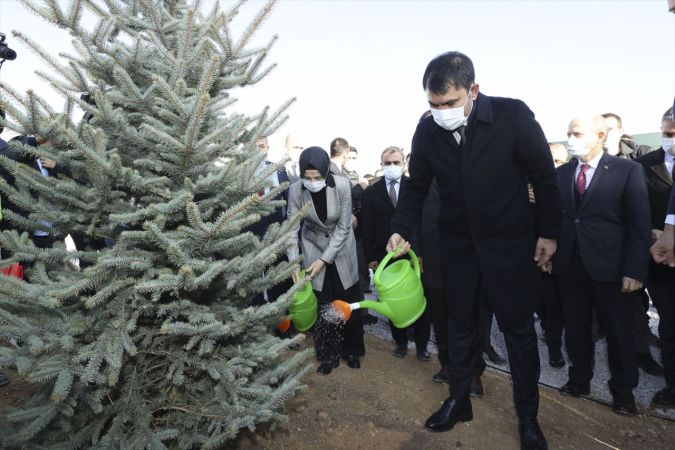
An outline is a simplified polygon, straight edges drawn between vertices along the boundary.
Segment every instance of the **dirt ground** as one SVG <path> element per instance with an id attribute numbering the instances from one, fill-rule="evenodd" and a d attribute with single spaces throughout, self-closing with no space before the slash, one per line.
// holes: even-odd
<path id="1" fill-rule="evenodd" d="M 350 369 L 344 362 L 328 376 L 311 375 L 307 380 L 310 389 L 288 405 L 289 422 L 277 430 L 260 432 L 256 437 L 243 439 L 239 448 L 249 450 L 258 449 L 283 450 L 382 449 L 421 450 L 463 448 L 468 449 L 519 449 L 517 418 L 513 408 L 511 384 L 507 376 L 489 369 L 483 377 L 486 392 L 484 398 L 473 401 L 474 420 L 465 424 L 459 424 L 448 433 L 432 433 L 425 430 L 424 423 L 427 417 L 438 408 L 448 393 L 447 385 L 432 382 L 431 377 L 439 368 L 437 361 L 419 362 L 411 351 L 404 360 L 391 355 L 392 344 L 372 335 L 366 335 L 366 355 L 359 370 Z M 609 407 L 586 400 L 566 397 L 551 389 L 542 387 L 539 420 L 551 449 L 675 449 L 675 423 L 643 414 L 633 419 L 614 414 Z"/>
<path id="2" fill-rule="evenodd" d="M 306 381 L 309 387 L 306 393 L 292 400 L 287 407 L 289 421 L 274 431 L 261 430 L 254 436 L 246 436 L 233 446 L 241 450 L 358 450 L 381 450 L 490 449 L 518 449 L 517 419 L 513 407 L 510 381 L 506 375 L 488 369 L 483 378 L 486 392 L 484 398 L 473 401 L 474 421 L 464 424 L 459 424 L 449 432 L 436 434 L 424 430 L 424 421 L 447 398 L 447 385 L 433 383 L 430 379 L 438 368 L 438 361 L 419 362 L 412 351 L 404 360 L 393 357 L 391 344 L 375 336 L 366 335 L 367 354 L 359 370 L 350 369 L 343 363 L 328 376 L 320 376 L 313 372 Z M 647 415 L 648 411 L 636 418 L 628 418 L 614 414 L 609 407 L 589 401 L 561 396 L 557 391 L 541 387 L 540 422 L 551 449 L 675 449 L 675 423 Z M 18 404 L 32 388 L 22 382 L 10 371 L 13 383 L 0 389 L 0 405 Z M 311 345 L 307 339 L 302 346 Z"/>

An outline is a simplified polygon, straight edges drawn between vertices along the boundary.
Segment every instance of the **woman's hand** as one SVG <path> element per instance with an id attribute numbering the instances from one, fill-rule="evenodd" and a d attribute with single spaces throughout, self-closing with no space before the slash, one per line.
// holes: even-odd
<path id="1" fill-rule="evenodd" d="M 319 275 L 321 272 L 325 267 L 325 263 L 323 260 L 319 259 L 312 263 L 306 270 L 306 275 L 307 275 L 312 279 Z"/>
<path id="2" fill-rule="evenodd" d="M 301 278 L 300 273 L 297 269 L 294 273 L 293 271 L 292 277 L 293 283 L 298 283 L 298 282 Z"/>

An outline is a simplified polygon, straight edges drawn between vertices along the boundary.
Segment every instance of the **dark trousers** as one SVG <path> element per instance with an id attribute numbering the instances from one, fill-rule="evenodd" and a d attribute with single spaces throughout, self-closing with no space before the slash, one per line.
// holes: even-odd
<path id="1" fill-rule="evenodd" d="M 540 318 L 543 331 L 544 329 L 546 343 L 549 348 L 561 349 L 562 345 L 563 321 L 561 305 L 559 293 L 555 284 L 555 280 L 552 275 L 544 273 L 540 282 L 541 289 L 539 297 L 540 304 L 537 312 Z"/>
<path id="2" fill-rule="evenodd" d="M 667 386 L 671 388 L 675 388 L 675 277 L 668 281 L 649 281 L 647 284 L 649 293 L 659 314 L 659 335 L 661 346 L 661 352 Z"/>
<path id="3" fill-rule="evenodd" d="M 392 336 L 397 346 L 403 347 L 407 347 L 408 339 L 408 332 L 412 331 L 417 351 L 426 351 L 430 336 L 431 318 L 431 314 L 429 306 L 429 302 L 427 302 L 427 306 L 421 316 L 411 325 L 405 328 L 397 328 L 389 320 L 389 324 Z"/>
<path id="4" fill-rule="evenodd" d="M 439 360 L 442 366 L 448 366 L 448 349 L 447 310 L 445 300 L 444 291 L 440 289 L 435 289 L 425 285 L 424 288 L 425 297 L 427 301 L 427 307 L 430 311 L 438 353 Z"/>
<path id="5" fill-rule="evenodd" d="M 313 335 L 316 357 L 321 362 L 329 362 L 336 363 L 340 356 L 345 358 L 353 355 L 361 357 L 365 355 L 365 350 L 363 336 L 363 328 L 360 311 L 354 311 L 348 321 L 344 324 L 326 319 L 328 313 L 332 308 L 332 304 L 319 303 L 317 320 L 313 329 Z"/>
<path id="6" fill-rule="evenodd" d="M 633 296 L 633 333 L 635 344 L 635 349 L 637 353 L 650 353 L 649 344 L 649 339 L 651 332 L 649 326 L 649 317 L 647 313 L 649 306 L 649 298 L 645 290 L 643 289 L 632 294 Z"/>
<path id="7" fill-rule="evenodd" d="M 539 400 L 538 383 L 540 372 L 540 366 L 536 333 L 534 329 L 534 320 L 532 316 L 516 326 L 502 331 L 506 342 L 513 383 L 514 401 L 517 413 L 520 419 L 537 417 Z M 459 402 L 468 401 L 470 390 L 471 379 L 481 365 L 482 359 L 482 351 L 480 347 L 479 304 L 482 295 L 478 294 L 475 299 L 473 323 L 467 325 L 448 316 L 448 350 L 450 375 L 452 380 L 450 387 L 451 396 Z"/>
<path id="8" fill-rule="evenodd" d="M 556 282 L 561 296 L 565 334 L 566 349 L 571 362 L 569 370 L 569 381 L 573 384 L 582 384 L 589 383 L 593 376 L 593 364 L 595 348 L 591 335 L 592 312 L 595 305 L 599 327 L 606 337 L 608 349 L 608 360 L 611 377 L 608 384 L 612 392 L 631 391 L 638 384 L 638 370 L 632 330 L 633 320 L 633 307 L 635 295 L 621 293 L 621 282 L 598 282 L 593 280 L 586 271 L 579 255 L 574 257 L 568 272 L 556 276 Z"/>
<path id="9" fill-rule="evenodd" d="M 370 289 L 370 275 L 366 260 L 365 259 L 365 255 L 362 238 L 356 238 L 357 257 L 359 278 L 359 282 L 361 294 L 361 297 L 363 297 L 365 292 Z"/>

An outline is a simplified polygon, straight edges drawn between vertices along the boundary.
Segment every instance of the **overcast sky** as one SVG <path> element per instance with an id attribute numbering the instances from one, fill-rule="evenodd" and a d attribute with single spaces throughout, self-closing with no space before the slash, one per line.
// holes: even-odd
<path id="1" fill-rule="evenodd" d="M 633 134 L 658 131 L 661 116 L 675 95 L 675 16 L 667 11 L 666 0 L 582 1 L 567 0 L 495 1 L 450 1 L 282 0 L 256 37 L 258 43 L 266 42 L 274 33 L 280 36 L 268 60 L 279 65 L 261 84 L 235 93 L 241 99 L 236 108 L 243 113 L 256 113 L 267 105 L 274 108 L 293 96 L 299 99 L 290 111 L 290 121 L 270 140 L 273 151 L 280 152 L 286 133 L 294 132 L 306 146 L 317 145 L 327 148 L 333 137 L 344 137 L 363 154 L 363 170 L 372 171 L 382 149 L 394 144 L 408 149 L 419 116 L 428 108 L 420 82 L 425 66 L 432 57 L 447 50 L 459 50 L 473 58 L 478 83 L 483 94 L 523 99 L 534 112 L 550 141 L 564 139 L 568 122 L 576 115 L 615 112 L 623 117 L 626 131 Z M 32 87 L 56 104 L 63 104 L 32 73 L 40 66 L 39 59 L 10 35 L 12 29 L 21 29 L 51 52 L 69 51 L 70 40 L 67 34 L 34 17 L 15 0 L 0 0 L 0 31 L 8 35 L 7 41 L 19 54 L 17 60 L 4 63 L 0 77 L 22 91 Z M 262 2 L 250 1 L 235 19 L 234 29 L 243 29 Z M 215 0 L 204 0 L 208 7 Z"/>

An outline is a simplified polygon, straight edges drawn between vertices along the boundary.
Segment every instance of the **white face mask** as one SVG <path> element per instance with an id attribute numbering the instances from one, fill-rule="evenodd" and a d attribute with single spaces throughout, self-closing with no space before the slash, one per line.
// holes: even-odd
<path id="1" fill-rule="evenodd" d="M 585 139 L 576 137 L 572 135 L 568 140 L 567 146 L 568 152 L 572 157 L 582 157 L 587 155 L 592 149 L 587 148 L 585 144 Z"/>
<path id="2" fill-rule="evenodd" d="M 396 181 L 400 179 L 403 171 L 402 166 L 392 165 L 387 165 L 383 167 L 383 172 L 384 176 L 387 180 Z"/>
<path id="3" fill-rule="evenodd" d="M 349 172 L 355 172 L 356 170 L 356 160 L 352 159 L 347 159 L 347 160 L 343 168 Z"/>
<path id="4" fill-rule="evenodd" d="M 621 136 L 617 130 L 609 130 L 607 136 L 605 143 L 605 147 L 610 155 L 617 155 L 619 152 L 619 145 Z"/>
<path id="5" fill-rule="evenodd" d="M 442 128 L 450 131 L 455 130 L 461 126 L 466 125 L 469 117 L 464 115 L 464 111 L 466 103 L 470 101 L 470 90 L 469 92 L 465 104 L 460 107 L 444 109 L 439 109 L 431 108 L 430 110 L 436 124 Z M 469 115 L 473 107 L 473 102 L 469 113 Z"/>
<path id="6" fill-rule="evenodd" d="M 675 138 L 672 138 L 662 137 L 662 147 L 665 151 L 671 155 L 675 156 Z"/>
<path id="7" fill-rule="evenodd" d="M 305 188 L 309 190 L 310 192 L 315 193 L 319 192 L 320 191 L 326 186 L 326 182 L 324 178 L 324 180 L 318 180 L 314 181 L 303 179 L 302 178 L 302 182 Z"/>

